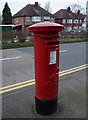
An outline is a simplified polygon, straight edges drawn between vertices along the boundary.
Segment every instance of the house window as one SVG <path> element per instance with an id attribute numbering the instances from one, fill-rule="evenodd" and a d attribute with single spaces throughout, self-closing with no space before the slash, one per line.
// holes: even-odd
<path id="1" fill-rule="evenodd" d="M 61 21 L 64 23 L 67 21 L 64 19 Z"/>
<path id="2" fill-rule="evenodd" d="M 16 22 L 18 22 L 18 18 L 16 18 Z"/>
<path id="3" fill-rule="evenodd" d="M 41 17 L 39 16 L 34 16 L 33 18 L 32 16 L 32 21 L 35 22 L 41 22 Z"/>
<path id="4" fill-rule="evenodd" d="M 50 17 L 46 16 L 44 16 L 44 21 L 50 21 Z"/>
<path id="5" fill-rule="evenodd" d="M 30 17 L 26 17 L 26 22 L 30 22 Z"/>
<path id="6" fill-rule="evenodd" d="M 67 31 L 70 32 L 72 29 L 72 27 L 67 27 Z"/>
<path id="7" fill-rule="evenodd" d="M 79 27 L 79 32 L 81 32 L 82 27 Z"/>
<path id="8" fill-rule="evenodd" d="M 67 22 L 68 23 L 72 23 L 72 19 L 68 19 Z"/>
<path id="9" fill-rule="evenodd" d="M 78 19 L 76 19 L 75 18 L 74 23 L 78 23 Z"/>
<path id="10" fill-rule="evenodd" d="M 73 30 L 77 32 L 78 30 L 78 26 L 74 26 L 73 29 Z"/>
<path id="11" fill-rule="evenodd" d="M 51 22 L 53 22 L 53 18 L 51 18 Z"/>
<path id="12" fill-rule="evenodd" d="M 80 23 L 82 23 L 82 20 L 80 20 Z"/>

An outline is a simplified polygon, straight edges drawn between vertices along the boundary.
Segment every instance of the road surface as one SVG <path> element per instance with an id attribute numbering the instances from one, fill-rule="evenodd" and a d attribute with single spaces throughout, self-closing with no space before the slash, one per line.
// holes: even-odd
<path id="1" fill-rule="evenodd" d="M 35 90 L 34 81 L 29 83 L 29 80 L 33 80 L 34 78 L 34 54 L 33 47 L 24 48 L 20 48 L 7 50 L 3 50 L 2 54 L 2 58 L 0 59 L 2 62 L 2 83 L 3 87 L 7 87 L 9 85 L 11 90 L 7 92 L 3 90 L 2 97 L 2 117 L 5 118 L 85 118 L 86 116 L 86 68 L 85 70 L 86 62 L 86 44 L 85 42 L 83 43 L 61 44 L 60 47 L 60 71 L 61 73 L 59 79 L 59 83 L 58 102 L 58 109 L 56 113 L 52 115 L 48 116 L 44 116 L 38 115 L 35 111 L 35 105 L 34 101 L 35 97 Z M 18 89 L 14 89 L 12 88 L 16 88 L 15 84 L 20 84 L 17 86 L 22 86 L 22 88 Z M 27 85 L 28 86 L 23 87 L 23 85 Z M 9 88 L 4 89 L 8 91 Z M 28 85 L 27 84 L 31 84 L 30 85 Z M 13 85 L 12 87 L 10 86 Z"/>
<path id="2" fill-rule="evenodd" d="M 5 86 L 14 84 L 25 81 L 32 79 L 34 79 L 34 48 L 32 47 L 28 47 L 24 48 L 20 48 L 14 49 L 3 50 L 2 53 L 2 59 L 1 58 L 0 60 L 2 60 L 2 85 L 3 87 Z M 60 64 L 59 62 L 60 71 L 61 71 L 72 68 L 86 64 L 86 42 L 82 43 L 78 43 L 66 44 L 60 44 Z"/>

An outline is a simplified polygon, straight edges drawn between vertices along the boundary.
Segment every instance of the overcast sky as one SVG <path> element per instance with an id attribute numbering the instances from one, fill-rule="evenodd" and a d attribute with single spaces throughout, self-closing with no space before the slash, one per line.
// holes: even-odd
<path id="1" fill-rule="evenodd" d="M 86 8 L 86 4 L 87 0 L 0 0 L 0 11 L 2 14 L 2 11 L 6 2 L 8 2 L 8 4 L 11 10 L 12 15 L 13 15 L 17 12 L 22 8 L 28 4 L 30 3 L 31 4 L 35 4 L 33 3 L 38 2 L 41 6 L 41 7 L 45 8 L 44 7 L 47 1 L 48 2 L 49 1 L 50 2 L 51 12 L 52 13 L 54 13 L 61 9 L 67 8 L 69 6 L 73 4 L 76 4 L 81 5 L 82 8 Z"/>

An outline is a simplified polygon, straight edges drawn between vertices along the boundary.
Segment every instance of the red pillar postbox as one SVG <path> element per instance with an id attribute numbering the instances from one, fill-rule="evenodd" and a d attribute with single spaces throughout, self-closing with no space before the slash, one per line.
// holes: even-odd
<path id="1" fill-rule="evenodd" d="M 50 22 L 41 22 L 43 23 L 38 23 L 31 26 L 28 29 L 34 33 L 33 35 L 34 37 L 34 45 L 35 63 L 35 106 L 37 113 L 45 115 L 51 114 L 55 112 L 56 112 L 57 108 L 57 104 L 58 88 L 58 84 L 59 66 L 59 39 L 58 32 L 62 30 L 64 27 L 62 25 Z"/>

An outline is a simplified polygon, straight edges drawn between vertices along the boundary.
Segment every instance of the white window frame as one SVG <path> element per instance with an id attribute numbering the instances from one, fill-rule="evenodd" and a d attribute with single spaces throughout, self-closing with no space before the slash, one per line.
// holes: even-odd
<path id="1" fill-rule="evenodd" d="M 39 16 L 33 16 L 32 18 L 32 22 L 41 22 L 41 17 Z"/>
<path id="2" fill-rule="evenodd" d="M 63 18 L 62 23 L 66 23 L 66 19 L 64 19 Z"/>
<path id="3" fill-rule="evenodd" d="M 67 23 L 72 24 L 72 19 L 67 19 Z"/>
<path id="4" fill-rule="evenodd" d="M 50 17 L 48 16 L 44 16 L 44 21 L 50 21 Z"/>
<path id="5" fill-rule="evenodd" d="M 26 22 L 30 22 L 30 17 L 26 17 Z"/>
<path id="6" fill-rule="evenodd" d="M 77 24 L 78 24 L 79 20 L 78 19 L 74 19 L 74 23 Z"/>
<path id="7" fill-rule="evenodd" d="M 16 18 L 16 24 L 18 22 L 18 18 Z"/>

